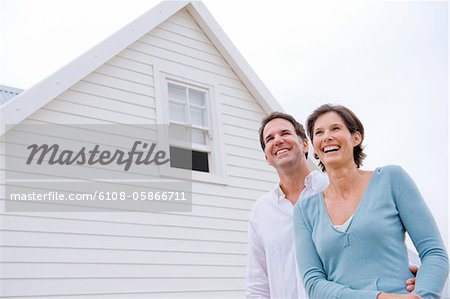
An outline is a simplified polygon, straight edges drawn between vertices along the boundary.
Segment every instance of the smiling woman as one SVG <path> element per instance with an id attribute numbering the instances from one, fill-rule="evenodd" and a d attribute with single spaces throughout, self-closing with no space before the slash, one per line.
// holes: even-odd
<path id="1" fill-rule="evenodd" d="M 319 107 L 307 119 L 307 130 L 316 154 L 320 160 L 322 170 L 328 173 L 330 184 L 323 192 L 301 201 L 294 209 L 294 226 L 296 242 L 297 262 L 310 298 L 375 298 L 379 299 L 410 298 L 439 298 L 448 274 L 448 256 L 437 227 L 431 214 L 415 184 L 405 171 L 399 166 L 387 166 L 376 168 L 373 172 L 359 169 L 365 156 L 363 151 L 364 127 L 355 114 L 349 109 L 343 106 L 326 104 Z M 407 294 L 405 281 L 413 276 L 408 269 L 408 257 L 405 242 L 405 228 L 413 241 L 422 262 L 421 268 L 418 272 L 414 294 Z"/>
<path id="2" fill-rule="evenodd" d="M 342 148 L 338 145 L 334 145 L 327 141 L 331 140 L 330 135 L 334 136 L 345 137 L 346 131 L 352 135 L 352 144 L 349 149 L 353 154 L 353 158 L 357 168 L 360 168 L 366 155 L 363 151 L 362 143 L 364 139 L 364 127 L 361 122 L 352 111 L 329 105 L 324 105 L 319 108 L 308 118 L 307 125 L 307 130 L 314 147 L 316 159 L 320 160 L 319 165 L 324 172 L 326 170 L 320 158 L 318 154 L 323 153 L 327 154 L 331 152 L 336 152 Z M 318 148 L 316 150 L 316 143 Z"/>

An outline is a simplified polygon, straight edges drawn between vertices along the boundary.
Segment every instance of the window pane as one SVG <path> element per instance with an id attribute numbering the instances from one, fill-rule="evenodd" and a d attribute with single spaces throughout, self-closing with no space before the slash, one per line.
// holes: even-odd
<path id="1" fill-rule="evenodd" d="M 168 84 L 169 98 L 170 99 L 172 99 L 181 101 L 186 102 L 186 88 L 182 86 L 177 85 L 170 83 Z"/>
<path id="2" fill-rule="evenodd" d="M 205 126 L 204 113 L 205 109 L 193 107 L 192 106 L 190 110 L 191 116 L 191 122 L 193 125 L 204 126 Z"/>
<path id="3" fill-rule="evenodd" d="M 182 141 L 188 143 L 188 144 L 192 143 L 191 140 L 191 131 L 190 127 L 179 126 L 172 124 L 169 127 L 169 138 L 172 140 Z"/>
<path id="4" fill-rule="evenodd" d="M 206 145 L 206 131 L 197 129 L 192 129 L 192 142 L 193 144 L 197 144 Z"/>
<path id="5" fill-rule="evenodd" d="M 170 163 L 171 167 L 199 171 L 205 172 L 209 172 L 208 153 L 199 151 L 186 149 L 170 146 Z"/>
<path id="6" fill-rule="evenodd" d="M 205 106 L 205 93 L 203 92 L 191 89 L 189 89 L 189 94 L 190 104 L 193 104 L 201 106 Z"/>
<path id="7" fill-rule="evenodd" d="M 181 104 L 172 102 L 169 103 L 170 116 L 170 120 L 173 121 L 177 121 L 186 123 L 187 122 L 186 118 L 186 114 L 185 109 L 186 105 Z"/>

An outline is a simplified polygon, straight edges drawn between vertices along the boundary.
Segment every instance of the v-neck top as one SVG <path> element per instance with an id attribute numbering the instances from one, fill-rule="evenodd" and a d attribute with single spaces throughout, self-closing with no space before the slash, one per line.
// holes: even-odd
<path id="1" fill-rule="evenodd" d="M 406 230 L 413 240 L 422 262 L 415 286 L 415 292 L 424 298 L 438 298 L 448 274 L 448 257 L 436 224 L 431 214 L 413 181 L 400 166 L 384 166 L 376 169 L 356 209 L 347 231 L 338 231 L 330 220 L 321 192 L 298 203 L 294 210 L 294 219 L 295 243 L 298 267 L 310 299 L 317 298 L 375 298 L 381 291 L 389 293 L 407 293 L 405 280 L 412 277 L 409 267 L 407 250 L 404 240 Z"/>
<path id="2" fill-rule="evenodd" d="M 354 214 L 352 214 L 347 220 L 345 223 L 339 225 L 337 224 L 333 224 L 333 227 L 337 230 L 342 232 L 346 232 L 347 231 L 350 224 L 353 218 Z"/>
<path id="3" fill-rule="evenodd" d="M 316 195 L 320 198 L 321 204 L 322 202 L 321 207 L 323 209 L 323 213 L 328 219 L 330 226 L 336 230 L 343 233 L 347 232 L 350 227 L 350 226 L 353 221 L 353 219 L 358 212 L 364 201 L 366 196 L 366 193 L 370 192 L 372 183 L 374 177 L 374 173 L 372 173 L 368 183 L 358 204 L 354 212 L 351 216 L 344 224 L 346 226 L 345 229 L 339 229 L 337 225 L 333 224 L 328 212 L 325 201 L 324 194 L 322 191 Z"/>

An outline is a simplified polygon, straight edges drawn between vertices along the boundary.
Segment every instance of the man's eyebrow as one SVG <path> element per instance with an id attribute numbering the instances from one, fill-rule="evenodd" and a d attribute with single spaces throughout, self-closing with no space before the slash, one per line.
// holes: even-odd
<path id="1" fill-rule="evenodd" d="M 272 137 L 272 134 L 269 134 L 265 136 L 264 140 L 267 142 L 270 137 Z"/>
<path id="2" fill-rule="evenodd" d="M 284 129 L 280 131 L 280 134 L 287 133 L 289 133 L 294 134 L 292 133 L 294 132 L 289 129 Z M 264 140 L 267 142 L 270 137 L 274 137 L 273 136 L 272 134 L 267 134 L 269 135 L 265 136 Z"/>

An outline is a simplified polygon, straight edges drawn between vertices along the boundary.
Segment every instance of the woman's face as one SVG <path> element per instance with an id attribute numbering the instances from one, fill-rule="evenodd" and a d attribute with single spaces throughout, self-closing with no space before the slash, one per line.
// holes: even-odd
<path id="1" fill-rule="evenodd" d="M 335 112 L 328 112 L 318 117 L 314 124 L 313 135 L 313 143 L 314 151 L 318 156 L 321 162 L 323 163 L 327 170 L 342 166 L 346 166 L 351 163 L 355 164 L 353 154 L 353 148 L 361 143 L 361 134 L 358 132 L 351 134 L 343 119 Z"/>

